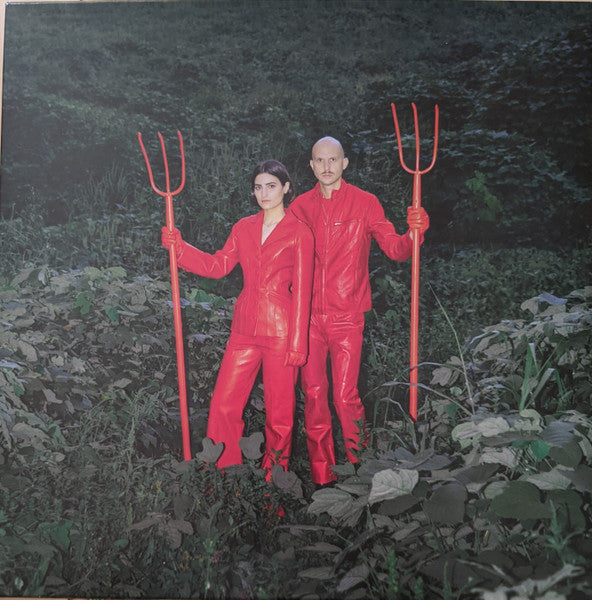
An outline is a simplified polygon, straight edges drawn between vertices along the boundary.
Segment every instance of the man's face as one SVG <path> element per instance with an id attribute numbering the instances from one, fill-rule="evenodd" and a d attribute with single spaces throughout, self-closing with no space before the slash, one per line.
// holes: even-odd
<path id="1" fill-rule="evenodd" d="M 348 164 L 348 159 L 344 157 L 343 151 L 340 145 L 330 140 L 322 140 L 313 146 L 310 165 L 316 177 L 322 186 L 327 189 L 335 189 L 339 188 L 342 174 Z"/>

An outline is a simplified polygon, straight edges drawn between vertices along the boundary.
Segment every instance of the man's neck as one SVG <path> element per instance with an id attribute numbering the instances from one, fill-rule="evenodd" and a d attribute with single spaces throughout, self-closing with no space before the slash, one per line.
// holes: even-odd
<path id="1" fill-rule="evenodd" d="M 321 194 L 323 198 L 327 199 L 331 198 L 332 192 L 340 189 L 343 181 L 342 177 L 336 182 L 328 186 L 324 186 L 319 181 L 319 187 Z"/>

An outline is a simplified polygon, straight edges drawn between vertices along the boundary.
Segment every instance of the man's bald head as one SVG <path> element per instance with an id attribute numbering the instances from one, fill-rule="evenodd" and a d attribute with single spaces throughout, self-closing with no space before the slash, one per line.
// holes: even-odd
<path id="1" fill-rule="evenodd" d="M 312 150 L 312 155 L 314 156 L 315 151 L 322 147 L 332 148 L 336 148 L 340 154 L 342 158 L 346 157 L 341 143 L 335 138 L 330 136 L 326 136 L 321 138 L 313 145 Z"/>
<path id="2" fill-rule="evenodd" d="M 330 198 L 333 190 L 338 190 L 341 186 L 343 171 L 347 168 L 349 161 L 345 156 L 343 148 L 340 142 L 336 139 L 330 136 L 325 136 L 317 141 L 313 146 L 311 156 L 310 165 L 317 179 L 318 179 L 323 197 Z"/>

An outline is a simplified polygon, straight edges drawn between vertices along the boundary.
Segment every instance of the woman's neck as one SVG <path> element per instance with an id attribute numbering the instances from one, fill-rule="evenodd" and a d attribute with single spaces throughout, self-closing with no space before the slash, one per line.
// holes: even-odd
<path id="1" fill-rule="evenodd" d="M 280 205 L 272 209 L 264 210 L 263 219 L 263 223 L 261 235 L 261 243 L 263 244 L 269 236 L 274 229 L 277 224 L 282 220 L 285 215 L 285 211 L 283 205 Z"/>
<path id="2" fill-rule="evenodd" d="M 277 224 L 285 215 L 285 210 L 282 204 L 271 209 L 264 209 L 263 213 L 263 223 L 268 226 L 270 225 Z"/>

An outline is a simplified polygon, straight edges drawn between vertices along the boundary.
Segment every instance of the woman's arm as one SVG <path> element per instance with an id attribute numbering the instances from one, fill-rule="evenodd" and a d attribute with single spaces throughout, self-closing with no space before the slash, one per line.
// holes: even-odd
<path id="1" fill-rule="evenodd" d="M 308 335 L 313 278 L 314 260 L 314 239 L 311 231 L 306 225 L 299 223 L 296 229 L 296 234 L 292 283 L 292 301 L 289 330 L 288 349 L 286 357 L 286 365 L 299 366 L 305 364 L 308 353 Z"/>
<path id="2" fill-rule="evenodd" d="M 174 242 L 178 266 L 187 271 L 209 278 L 220 278 L 225 276 L 236 266 L 239 257 L 238 246 L 238 238 L 234 226 L 223 248 L 214 254 L 206 253 L 191 245 L 182 239 L 180 232 L 176 228 L 172 233 L 164 226 L 162 230 L 162 245 L 168 249 Z"/>

